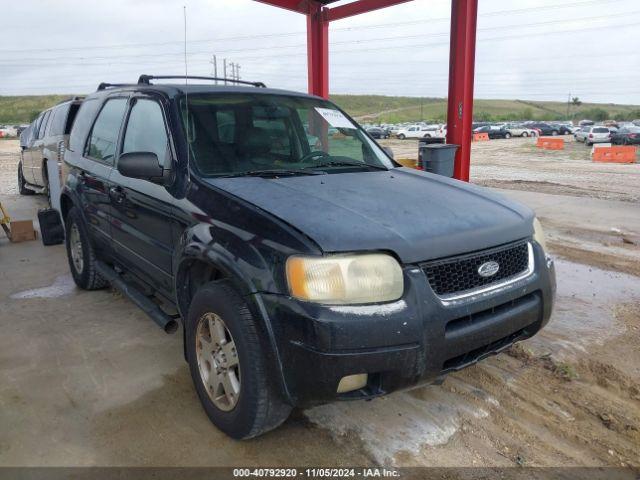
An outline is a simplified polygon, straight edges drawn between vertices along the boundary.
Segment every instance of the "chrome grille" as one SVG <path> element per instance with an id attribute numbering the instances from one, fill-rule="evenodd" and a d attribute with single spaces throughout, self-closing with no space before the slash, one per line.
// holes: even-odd
<path id="1" fill-rule="evenodd" d="M 422 267 L 434 292 L 440 296 L 456 294 L 487 286 L 516 277 L 526 272 L 529 267 L 529 247 L 527 241 L 520 241 L 491 249 L 425 263 Z M 481 276 L 479 272 L 480 267 L 488 262 L 497 262 L 499 269 L 494 275 L 487 277 Z"/>

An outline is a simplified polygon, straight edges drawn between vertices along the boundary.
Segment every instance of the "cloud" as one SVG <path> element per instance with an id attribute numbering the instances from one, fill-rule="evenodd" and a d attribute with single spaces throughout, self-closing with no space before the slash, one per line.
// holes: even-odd
<path id="1" fill-rule="evenodd" d="M 640 103 L 640 89 L 637 85 L 640 55 L 628 40 L 640 23 L 640 6 L 634 0 L 565 0 L 561 2 L 525 0 L 517 2 L 482 0 L 479 5 L 476 76 L 476 97 L 564 100 L 570 93 L 587 101 L 625 103 Z M 83 93 L 91 91 L 102 81 L 134 81 L 140 73 L 181 74 L 184 70 L 182 5 L 169 0 L 115 1 L 108 2 L 82 1 L 48 2 L 24 0 L 3 11 L 3 27 L 0 31 L 0 94 Z M 367 93 L 415 96 L 446 96 L 448 75 L 450 0 L 415 0 L 404 4 L 332 23 L 330 31 L 330 86 L 333 93 Z M 212 55 L 241 64 L 242 78 L 265 81 L 271 86 L 299 90 L 307 89 L 305 17 L 248 0 L 187 0 L 189 72 L 206 76 L 212 73 Z"/>

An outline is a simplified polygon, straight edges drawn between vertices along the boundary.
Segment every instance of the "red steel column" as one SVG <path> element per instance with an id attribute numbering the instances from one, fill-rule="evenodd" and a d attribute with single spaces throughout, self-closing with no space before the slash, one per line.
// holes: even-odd
<path id="1" fill-rule="evenodd" d="M 328 98 L 329 94 L 329 76 L 328 53 L 329 49 L 328 34 L 329 21 L 321 3 L 314 2 L 310 7 L 310 12 L 307 16 L 307 38 L 308 60 L 308 89 L 310 94 Z"/>
<path id="2" fill-rule="evenodd" d="M 473 111 L 473 97 L 477 11 L 477 0 L 452 0 L 450 44 L 450 58 L 447 127 L 447 142 L 461 146 L 457 149 L 454 173 L 454 178 L 465 181 L 469 181 Z"/>

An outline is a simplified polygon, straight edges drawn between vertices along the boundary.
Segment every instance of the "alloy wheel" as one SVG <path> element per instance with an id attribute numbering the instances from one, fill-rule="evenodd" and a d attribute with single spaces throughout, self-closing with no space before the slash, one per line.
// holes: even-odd
<path id="1" fill-rule="evenodd" d="M 84 264 L 83 249 L 79 229 L 76 223 L 73 224 L 70 230 L 69 237 L 70 250 L 72 261 L 77 273 L 81 274 L 83 270 Z"/>
<path id="2" fill-rule="evenodd" d="M 232 335 L 221 317 L 214 313 L 209 312 L 204 314 L 199 320 L 196 333 L 196 355 L 201 379 L 210 398 L 216 407 L 223 411 L 230 411 L 234 409 L 238 402 L 240 394 L 240 368 L 238 356 Z"/>

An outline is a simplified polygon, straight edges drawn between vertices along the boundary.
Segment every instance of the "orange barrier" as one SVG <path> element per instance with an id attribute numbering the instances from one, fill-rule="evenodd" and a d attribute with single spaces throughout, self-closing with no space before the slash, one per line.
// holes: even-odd
<path id="1" fill-rule="evenodd" d="M 564 150 L 564 139 L 555 137 L 538 137 L 536 145 L 539 148 L 547 149 L 552 150 Z"/>
<path id="2" fill-rule="evenodd" d="M 592 156 L 592 161 L 596 162 L 619 163 L 635 163 L 636 159 L 636 147 L 632 146 L 613 146 L 609 147 L 595 147 Z"/>
<path id="3" fill-rule="evenodd" d="M 484 132 L 486 133 L 474 133 L 473 136 L 472 140 L 475 141 L 488 141 L 489 139 L 488 133 Z"/>

